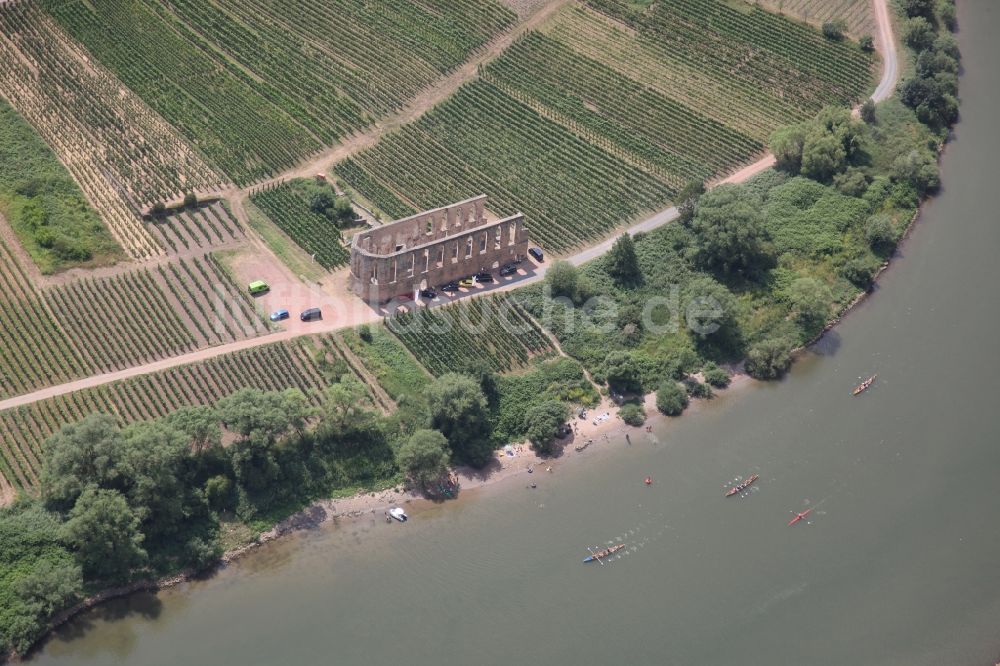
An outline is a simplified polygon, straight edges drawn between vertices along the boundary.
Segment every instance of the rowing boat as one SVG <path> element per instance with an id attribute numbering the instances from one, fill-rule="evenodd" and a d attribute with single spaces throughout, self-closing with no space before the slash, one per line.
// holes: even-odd
<path id="1" fill-rule="evenodd" d="M 804 519 L 811 513 L 812 509 L 806 509 L 806 510 L 797 514 L 788 524 L 789 527 Z"/>
<path id="2" fill-rule="evenodd" d="M 626 547 L 625 544 L 621 543 L 596 552 L 592 552 L 589 556 L 583 559 L 584 563 L 595 561 L 599 561 L 604 558 Z"/>
<path id="3" fill-rule="evenodd" d="M 732 487 L 729 491 L 726 492 L 726 497 L 730 497 L 739 493 L 746 489 L 759 478 L 759 475 L 755 474 L 747 478 L 742 482 L 736 486 Z"/>
<path id="4" fill-rule="evenodd" d="M 863 392 L 869 388 L 877 377 L 877 374 L 875 374 L 870 377 L 854 388 L 852 395 L 857 395 Z"/>

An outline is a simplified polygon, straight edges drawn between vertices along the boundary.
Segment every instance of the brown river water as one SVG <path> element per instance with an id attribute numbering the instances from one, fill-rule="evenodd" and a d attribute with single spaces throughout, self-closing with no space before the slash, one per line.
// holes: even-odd
<path id="1" fill-rule="evenodd" d="M 875 293 L 798 363 L 785 381 L 732 392 L 683 417 L 630 439 L 598 444 L 550 474 L 535 473 L 533 491 L 522 475 L 463 495 L 463 499 L 417 512 L 406 525 L 367 520 L 318 530 L 273 544 L 204 581 L 107 605 L 67 625 L 34 656 L 33 665 L 281 664 L 653 664 L 990 665 L 1000 656 L 1000 497 L 1000 361 L 996 340 L 1000 324 L 1000 215 L 997 211 L 1000 87 L 1000 4 L 994 0 L 959 0 L 960 40 L 964 58 L 962 120 L 943 157 L 943 192 L 929 204 Z M 580 563 L 588 548 L 623 540 L 628 547 L 605 565 Z M 762 477 L 747 498 L 722 498 L 728 482 L 753 471 Z M 850 396 L 858 377 L 879 373 L 875 387 L 858 398 Z M 788 528 L 793 512 L 813 508 L 808 519 Z"/>

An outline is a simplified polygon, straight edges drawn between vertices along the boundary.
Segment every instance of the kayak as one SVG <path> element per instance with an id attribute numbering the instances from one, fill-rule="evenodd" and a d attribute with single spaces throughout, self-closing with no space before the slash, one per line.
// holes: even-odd
<path id="1" fill-rule="evenodd" d="M 598 561 L 626 547 L 624 543 L 618 544 L 602 550 L 595 552 L 583 559 L 584 563 L 595 561 Z"/>
<path id="2" fill-rule="evenodd" d="M 857 395 L 863 392 L 869 388 L 877 377 L 877 374 L 875 374 L 870 377 L 854 388 L 852 395 Z"/>
<path id="3" fill-rule="evenodd" d="M 747 478 L 742 482 L 736 486 L 732 487 L 729 491 L 727 491 L 725 496 L 729 497 L 737 494 L 748 488 L 754 482 L 759 479 L 759 475 L 755 474 Z"/>
<path id="4" fill-rule="evenodd" d="M 808 509 L 804 511 L 797 514 L 788 524 L 788 526 L 794 525 L 794 524 L 807 517 L 811 513 L 812 509 Z"/>

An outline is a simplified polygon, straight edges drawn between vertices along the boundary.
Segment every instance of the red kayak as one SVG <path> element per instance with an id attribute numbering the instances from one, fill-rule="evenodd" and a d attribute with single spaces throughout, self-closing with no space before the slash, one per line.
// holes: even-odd
<path id="1" fill-rule="evenodd" d="M 742 482 L 736 486 L 732 487 L 729 491 L 727 491 L 725 496 L 729 497 L 739 493 L 746 489 L 759 478 L 759 475 L 755 474 L 747 478 Z"/>
<path id="2" fill-rule="evenodd" d="M 808 509 L 804 511 L 797 514 L 788 524 L 788 526 L 794 525 L 794 524 L 807 517 L 811 513 L 812 509 Z"/>

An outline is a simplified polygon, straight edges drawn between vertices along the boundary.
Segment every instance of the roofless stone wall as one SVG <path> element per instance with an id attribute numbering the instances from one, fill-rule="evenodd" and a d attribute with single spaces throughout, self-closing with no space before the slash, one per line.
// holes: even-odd
<path id="1" fill-rule="evenodd" d="M 519 213 L 506 218 L 490 222 L 486 216 L 486 195 L 481 195 L 464 201 L 420 213 L 356 234 L 353 240 L 351 254 L 352 288 L 356 294 L 369 301 L 384 302 L 401 295 L 412 295 L 415 290 L 432 287 L 469 276 L 480 271 L 490 271 L 508 262 L 525 257 L 528 247 L 528 236 L 523 215 Z"/>

